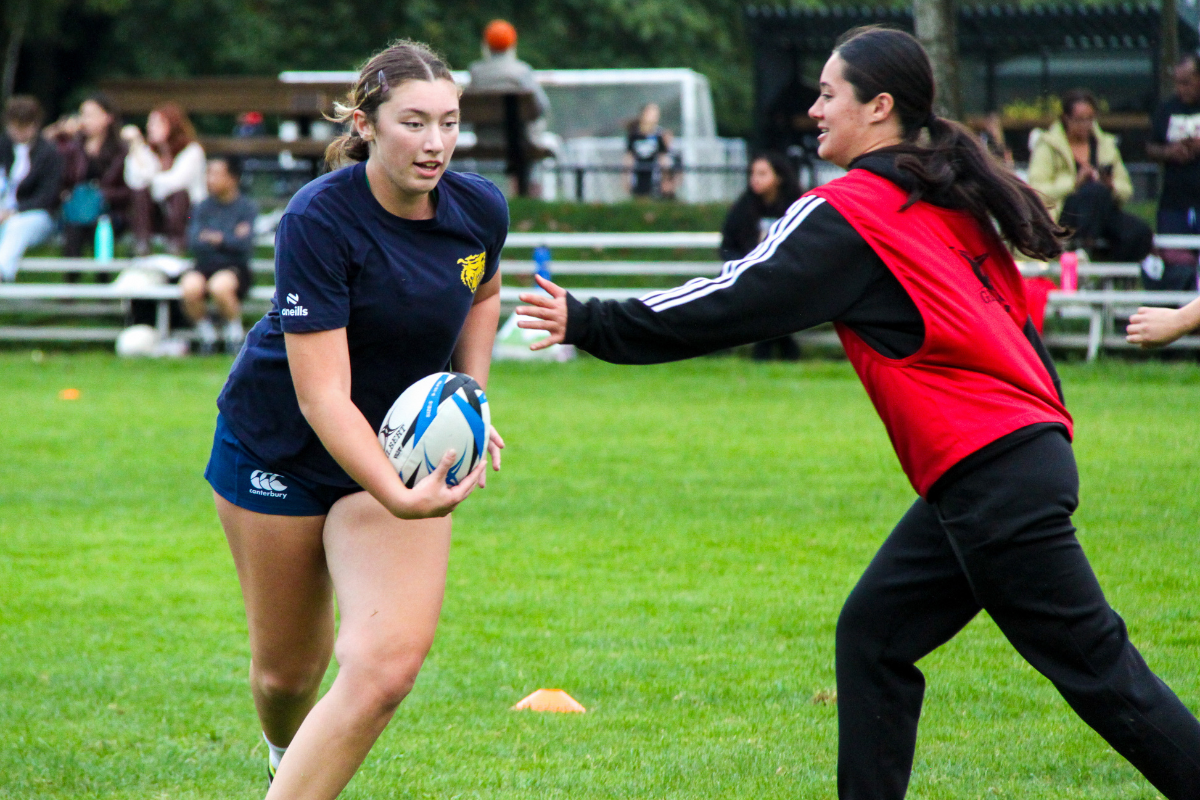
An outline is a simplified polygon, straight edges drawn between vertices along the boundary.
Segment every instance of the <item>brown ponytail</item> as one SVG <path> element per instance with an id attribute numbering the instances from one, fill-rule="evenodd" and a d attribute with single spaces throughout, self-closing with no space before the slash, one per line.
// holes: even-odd
<path id="1" fill-rule="evenodd" d="M 850 30 L 840 38 L 834 49 L 844 63 L 844 77 L 854 88 L 857 100 L 862 104 L 885 92 L 893 97 L 902 128 L 904 143 L 886 150 L 897 153 L 896 167 L 913 178 L 906 207 L 927 196 L 935 196 L 971 213 L 984 229 L 996 230 L 1014 249 L 1039 260 L 1050 260 L 1061 254 L 1068 231 L 1054 222 L 1040 196 L 988 152 L 972 132 L 960 123 L 938 117 L 932 112 L 935 89 L 929 58 L 917 40 L 906 32 L 872 25 Z"/>
<path id="2" fill-rule="evenodd" d="M 360 68 L 358 77 L 343 101 L 335 103 L 333 114 L 325 117 L 331 121 L 343 124 L 351 123 L 355 111 L 362 110 L 372 122 L 376 122 L 378 109 L 390 96 L 391 91 L 410 80 L 453 80 L 449 67 L 443 58 L 425 44 L 406 39 L 397 41 L 372 57 Z M 369 145 L 350 124 L 350 131 L 338 137 L 329 144 L 325 152 L 325 159 L 328 169 L 335 169 L 348 163 L 366 161 L 369 155 Z"/>

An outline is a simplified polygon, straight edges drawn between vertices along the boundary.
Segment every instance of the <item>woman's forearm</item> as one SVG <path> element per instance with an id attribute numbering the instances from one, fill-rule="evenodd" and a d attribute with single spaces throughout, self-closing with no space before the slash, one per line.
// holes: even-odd
<path id="1" fill-rule="evenodd" d="M 153 178 L 161 169 L 156 156 L 143 142 L 138 142 L 131 145 L 128 155 L 124 161 L 123 174 L 125 184 L 132 190 L 138 190 L 148 188 Z"/>
<path id="2" fill-rule="evenodd" d="M 454 351 L 453 362 L 455 370 L 468 374 L 485 388 L 489 377 L 491 357 L 500 315 L 499 274 L 497 273 L 488 283 L 480 287 L 476 296 L 476 301 L 467 316 Z"/>
<path id="3" fill-rule="evenodd" d="M 405 490 L 379 442 L 377 434 L 347 394 L 334 391 L 315 393 L 301 401 L 301 409 L 306 419 L 330 454 L 352 479 L 390 510 L 398 508 L 403 499 Z"/>
<path id="4" fill-rule="evenodd" d="M 330 454 L 351 478 L 394 513 L 403 501 L 406 490 L 379 443 L 377 435 L 350 396 L 351 381 L 346 331 L 341 329 L 301 334 L 285 334 L 289 365 L 301 412 Z"/>

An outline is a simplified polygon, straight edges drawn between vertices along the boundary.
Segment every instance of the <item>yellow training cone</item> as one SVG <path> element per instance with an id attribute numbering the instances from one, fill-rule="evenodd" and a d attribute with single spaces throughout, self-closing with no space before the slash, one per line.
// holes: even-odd
<path id="1" fill-rule="evenodd" d="M 564 691 L 559 689 L 538 689 L 513 706 L 512 710 L 530 709 L 534 711 L 584 713 L 586 708 Z"/>

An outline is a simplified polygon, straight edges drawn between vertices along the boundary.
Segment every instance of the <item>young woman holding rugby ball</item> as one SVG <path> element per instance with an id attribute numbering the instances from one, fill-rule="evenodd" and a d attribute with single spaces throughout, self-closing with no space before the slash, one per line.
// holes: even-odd
<path id="1" fill-rule="evenodd" d="M 1070 520 L 1078 500 L 1078 478 L 1070 443 L 1072 427 L 1053 366 L 1028 318 L 1020 276 L 1001 239 L 1033 257 L 1048 259 L 1061 253 L 1061 234 L 1037 195 L 987 154 L 966 128 L 933 115 L 934 84 L 928 58 L 913 36 L 898 31 L 869 27 L 845 35 L 821 72 L 820 97 L 809 112 L 820 128 L 820 156 L 851 171 L 798 200 L 749 256 L 726 264 L 721 275 L 634 300 L 580 303 L 550 281 L 538 281 L 551 294 L 522 294 L 524 326 L 551 332 L 535 349 L 566 341 L 613 363 L 653 363 L 685 358 L 834 321 L 849 357 L 881 416 L 918 498 L 880 549 L 844 605 L 836 635 L 839 730 L 838 795 L 844 800 L 894 800 L 906 795 L 925 683 L 916 664 L 985 609 L 1022 656 L 1054 683 L 1071 707 L 1170 800 L 1200 799 L 1200 723 L 1144 662 L 1098 585 Z"/>
<path id="2" fill-rule="evenodd" d="M 475 175 L 445 172 L 458 136 L 459 92 L 445 63 L 424 45 L 402 40 L 368 60 L 338 114 L 353 130 L 329 146 L 330 163 L 353 162 L 308 184 L 291 200 L 277 230 L 275 306 L 249 333 L 218 401 L 220 414 L 207 476 L 237 569 L 249 623 L 252 693 L 270 751 L 271 798 L 331 799 L 342 791 L 410 689 L 432 642 L 443 596 L 451 531 L 450 512 L 484 481 L 484 462 L 454 488 L 444 483 L 451 454 L 426 478 L 407 490 L 378 443 L 376 432 L 391 404 L 406 387 L 450 363 L 486 386 L 500 307 L 498 261 L 508 226 L 507 204 L 497 187 Z M 319 685 L 334 652 L 340 669 L 329 692 L 317 702 Z M 494 432 L 488 447 L 497 470 L 502 440 Z M 341 621 L 335 636 L 334 597 Z"/>

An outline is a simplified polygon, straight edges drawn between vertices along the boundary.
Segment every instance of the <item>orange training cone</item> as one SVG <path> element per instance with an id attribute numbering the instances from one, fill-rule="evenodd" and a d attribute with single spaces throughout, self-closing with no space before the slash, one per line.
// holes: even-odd
<path id="1" fill-rule="evenodd" d="M 538 689 L 513 706 L 512 710 L 530 709 L 534 711 L 584 713 L 586 708 L 564 691 L 559 689 Z"/>

